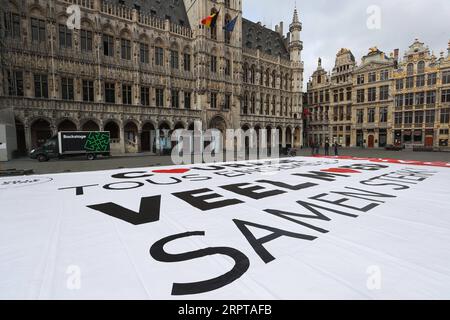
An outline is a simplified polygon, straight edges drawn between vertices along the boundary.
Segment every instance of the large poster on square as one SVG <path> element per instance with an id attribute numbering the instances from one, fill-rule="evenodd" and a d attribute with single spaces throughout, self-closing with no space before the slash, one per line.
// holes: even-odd
<path id="1" fill-rule="evenodd" d="M 355 299 L 442 299 L 450 297 L 450 163 L 409 162 L 386 159 L 297 157 L 284 159 L 152 168 L 124 169 L 83 173 L 70 173 L 0 178 L 0 299 Z"/>

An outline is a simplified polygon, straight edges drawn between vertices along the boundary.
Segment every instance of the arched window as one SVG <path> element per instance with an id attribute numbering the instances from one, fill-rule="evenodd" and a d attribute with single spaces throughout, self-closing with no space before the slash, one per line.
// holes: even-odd
<path id="1" fill-rule="evenodd" d="M 247 63 L 244 63 L 243 70 L 243 82 L 246 83 L 248 82 L 248 67 Z"/>
<path id="2" fill-rule="evenodd" d="M 266 77 L 265 86 L 268 87 L 270 86 L 270 72 L 268 68 L 266 71 Z"/>
<path id="3" fill-rule="evenodd" d="M 262 93 L 260 96 L 260 110 L 259 110 L 261 115 L 263 115 L 264 111 L 264 96 Z"/>
<path id="4" fill-rule="evenodd" d="M 245 92 L 244 94 L 243 109 L 243 114 L 248 114 L 248 92 Z"/>
<path id="5" fill-rule="evenodd" d="M 231 3 L 230 2 L 232 1 L 228 0 L 226 0 L 224 1 L 225 5 L 226 8 L 230 8 L 231 7 Z"/>
<path id="6" fill-rule="evenodd" d="M 255 72 L 255 66 L 253 65 L 251 66 L 250 75 L 250 82 L 253 84 L 255 84 L 256 73 Z"/>
<path id="7" fill-rule="evenodd" d="M 423 74 L 425 71 L 425 62 L 423 61 L 419 61 L 418 64 L 418 71 L 417 69 L 418 74 Z"/>
<path id="8" fill-rule="evenodd" d="M 285 116 L 288 116 L 289 100 L 289 98 L 286 98 L 285 107 Z"/>
<path id="9" fill-rule="evenodd" d="M 156 41 L 154 55 L 154 61 L 155 65 L 160 66 L 164 66 L 164 44 L 162 40 L 161 39 L 157 39 Z"/>
<path id="10" fill-rule="evenodd" d="M 210 28 L 211 35 L 211 39 L 216 40 L 217 40 L 217 26 L 215 26 Z M 212 15 L 217 13 L 217 9 L 213 8 L 212 7 L 210 15 L 211 14 Z"/>
<path id="11" fill-rule="evenodd" d="M 272 73 L 272 87 L 275 88 L 276 86 L 276 74 L 275 69 Z"/>
<path id="12" fill-rule="evenodd" d="M 252 93 L 251 98 L 251 114 L 255 114 L 256 112 L 256 98 L 255 93 Z"/>
<path id="13" fill-rule="evenodd" d="M 275 116 L 276 112 L 276 99 L 274 95 L 272 98 L 272 116 Z"/>
<path id="14" fill-rule="evenodd" d="M 283 114 L 283 105 L 284 99 L 282 96 L 280 99 L 280 110 L 279 115 L 282 116 Z"/>
<path id="15" fill-rule="evenodd" d="M 231 38 L 232 32 L 225 30 L 224 31 L 224 37 L 226 45 L 231 43 Z M 224 23 L 225 27 L 231 20 L 231 16 L 228 14 L 225 15 Z M 229 7 L 226 3 L 225 1 L 226 8 L 227 7 Z M 229 4 L 229 1 L 228 2 Z"/>
<path id="16" fill-rule="evenodd" d="M 414 71 L 414 65 L 411 63 L 407 65 L 407 75 L 409 76 L 413 75 Z"/>

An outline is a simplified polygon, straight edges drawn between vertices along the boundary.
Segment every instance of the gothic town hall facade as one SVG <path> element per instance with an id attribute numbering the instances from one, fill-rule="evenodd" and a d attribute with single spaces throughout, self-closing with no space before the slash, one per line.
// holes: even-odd
<path id="1" fill-rule="evenodd" d="M 113 153 L 155 152 L 155 140 L 152 132 L 159 130 L 192 129 L 195 121 L 201 121 L 203 128 L 232 129 L 280 129 L 279 145 L 283 147 L 297 147 L 302 145 L 302 97 L 303 65 L 301 54 L 303 47 L 300 35 L 302 27 L 296 10 L 286 33 L 281 22 L 273 31 L 261 24 L 242 18 L 242 0 L 169 0 L 6 0 L 1 8 L 1 33 L 0 118 L 6 127 L 9 150 L 21 153 L 40 145 L 59 131 L 88 131 L 105 130 L 111 133 Z M 70 15 L 66 10 L 72 5 L 78 5 L 81 10 L 80 28 L 71 28 L 66 24 Z M 200 19 L 219 11 L 217 25 L 211 29 L 200 25 Z M 225 31 L 223 27 L 237 15 L 238 19 L 233 32 Z"/>

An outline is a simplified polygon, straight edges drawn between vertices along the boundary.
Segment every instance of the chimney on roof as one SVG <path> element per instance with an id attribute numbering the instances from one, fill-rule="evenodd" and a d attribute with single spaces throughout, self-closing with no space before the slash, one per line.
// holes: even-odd
<path id="1" fill-rule="evenodd" d="M 279 25 L 279 32 L 280 36 L 283 36 L 284 32 L 284 24 L 282 20 Z"/>
<path id="2" fill-rule="evenodd" d="M 394 52 L 394 59 L 397 63 L 398 62 L 399 56 L 399 49 L 395 49 Z"/>
<path id="3" fill-rule="evenodd" d="M 279 33 L 279 26 L 277 25 L 275 25 L 275 32 Z"/>

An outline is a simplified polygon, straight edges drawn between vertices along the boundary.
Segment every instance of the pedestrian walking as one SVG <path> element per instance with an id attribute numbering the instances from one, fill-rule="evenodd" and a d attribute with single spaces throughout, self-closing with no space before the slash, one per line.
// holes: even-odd
<path id="1" fill-rule="evenodd" d="M 338 156 L 338 146 L 337 142 L 335 142 L 334 147 L 334 152 L 335 156 Z"/>
<path id="2" fill-rule="evenodd" d="M 326 141 L 325 144 L 324 149 L 325 147 L 325 156 L 329 156 L 329 151 L 330 145 L 328 141 Z"/>

